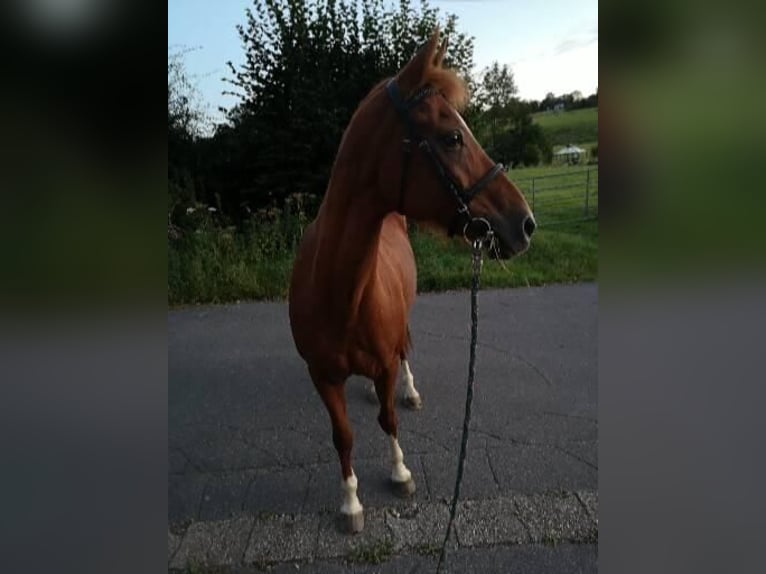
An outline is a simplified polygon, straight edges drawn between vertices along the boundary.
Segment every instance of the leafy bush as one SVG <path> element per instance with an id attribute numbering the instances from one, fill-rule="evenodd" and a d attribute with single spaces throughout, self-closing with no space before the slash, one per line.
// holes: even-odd
<path id="1" fill-rule="evenodd" d="M 201 206 L 186 209 L 180 217 L 169 242 L 168 257 L 168 299 L 170 304 L 213 302 L 223 302 L 241 299 L 267 299 L 286 297 L 292 262 L 306 226 L 310 223 L 318 207 L 316 198 L 306 194 L 291 194 L 280 207 L 275 204 L 259 210 L 246 220 L 239 231 L 233 226 L 221 225 L 225 220 L 215 210 Z"/>

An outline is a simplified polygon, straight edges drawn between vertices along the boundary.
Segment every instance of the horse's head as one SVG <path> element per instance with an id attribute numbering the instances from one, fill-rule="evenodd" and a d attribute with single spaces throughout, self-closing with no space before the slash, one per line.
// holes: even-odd
<path id="1" fill-rule="evenodd" d="M 440 46 L 438 28 L 429 41 L 398 74 L 394 79 L 381 85 L 377 101 L 391 128 L 387 130 L 385 158 L 380 188 L 387 203 L 413 219 L 432 223 L 452 233 L 462 233 L 467 222 L 483 217 L 490 225 L 498 242 L 497 256 L 507 258 L 526 250 L 535 227 L 534 217 L 523 195 L 503 174 L 500 165 L 493 162 L 479 144 L 459 113 L 467 102 L 468 96 L 464 82 L 452 71 L 441 67 L 446 48 L 446 39 Z"/>

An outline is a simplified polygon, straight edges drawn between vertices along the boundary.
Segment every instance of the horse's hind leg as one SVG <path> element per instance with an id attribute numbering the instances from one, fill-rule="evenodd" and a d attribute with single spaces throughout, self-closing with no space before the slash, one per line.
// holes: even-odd
<path id="1" fill-rule="evenodd" d="M 420 395 L 414 385 L 414 377 L 411 370 L 405 355 L 402 355 L 401 359 L 402 373 L 402 379 L 405 386 L 404 391 L 404 402 L 407 407 L 417 410 L 422 409 L 422 400 Z"/>
<path id="2" fill-rule="evenodd" d="M 410 471 L 405 465 L 403 459 L 403 454 L 398 441 L 398 419 L 395 409 L 395 393 L 396 367 L 384 375 L 375 380 L 375 387 L 380 405 L 378 420 L 382 429 L 389 437 L 392 460 L 391 482 L 395 492 L 401 496 L 408 496 L 415 492 L 415 484 Z"/>
<path id="3" fill-rule="evenodd" d="M 414 377 L 405 355 L 401 355 L 401 368 L 402 382 L 404 386 L 403 402 L 408 408 L 419 411 L 422 407 L 422 400 L 421 396 L 414 386 Z M 372 381 L 367 388 L 367 396 L 370 401 L 374 403 L 378 402 L 376 389 Z"/>
<path id="4" fill-rule="evenodd" d="M 344 529 L 351 533 L 360 532 L 364 526 L 364 519 L 363 508 L 357 496 L 357 489 L 358 481 L 351 465 L 351 453 L 353 445 L 353 435 L 346 410 L 345 387 L 344 383 L 328 383 L 316 379 L 312 372 L 312 379 L 329 413 L 332 425 L 333 441 L 339 457 L 342 473 L 342 486 L 343 500 L 340 511 Z"/>

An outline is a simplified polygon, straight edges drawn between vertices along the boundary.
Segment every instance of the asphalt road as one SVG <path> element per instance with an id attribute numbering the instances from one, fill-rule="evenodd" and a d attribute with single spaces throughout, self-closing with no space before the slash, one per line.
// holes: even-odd
<path id="1" fill-rule="evenodd" d="M 371 568 L 358 544 L 341 537 L 323 546 L 321 536 L 340 502 L 339 473 L 328 416 L 293 345 L 285 303 L 245 303 L 233 305 L 189 308 L 168 313 L 169 345 L 169 566 L 182 568 L 198 560 L 209 564 L 293 566 L 318 571 L 342 571 L 351 555 L 358 569 Z M 539 571 L 595 572 L 597 532 L 597 285 L 591 284 L 481 291 L 479 301 L 479 341 L 472 426 L 461 498 L 469 501 L 458 536 L 460 546 L 452 555 L 456 571 L 472 565 L 485 571 L 512 571 L 504 561 L 537 565 Z M 399 408 L 400 444 L 418 487 L 413 499 L 403 503 L 388 490 L 388 444 L 376 421 L 377 408 L 370 400 L 364 379 L 352 378 L 347 385 L 348 408 L 355 434 L 353 462 L 359 481 L 359 496 L 368 514 L 365 543 L 373 547 L 376 511 L 388 528 L 382 569 L 391 568 L 431 568 L 444 505 L 453 489 L 465 397 L 469 332 L 469 299 L 467 291 L 419 296 L 410 321 L 414 347 L 409 361 L 425 405 L 420 412 Z M 416 546 L 404 535 L 396 539 L 395 519 L 414 508 L 431 517 L 433 533 Z M 278 552 L 257 544 L 268 536 L 259 529 L 298 530 L 306 526 L 306 542 L 297 535 L 295 552 Z M 471 504 L 486 504 L 477 521 L 508 503 L 507 520 L 495 517 L 486 533 L 470 520 Z M 535 531 L 534 521 L 548 511 L 550 529 Z M 497 521 L 509 525 L 518 520 L 518 528 L 498 532 Z M 239 535 L 215 525 L 229 525 L 238 520 Z M 226 551 L 214 550 L 225 541 Z M 528 566 L 518 571 L 538 571 Z"/>

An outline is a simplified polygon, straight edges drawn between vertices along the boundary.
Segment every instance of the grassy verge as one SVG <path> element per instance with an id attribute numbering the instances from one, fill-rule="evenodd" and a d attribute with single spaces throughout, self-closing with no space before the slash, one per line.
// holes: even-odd
<path id="1" fill-rule="evenodd" d="M 541 229 L 536 233 L 530 249 L 524 255 L 502 263 L 490 259 L 485 262 L 481 280 L 484 287 L 513 287 L 539 285 L 554 283 L 569 283 L 597 279 L 597 253 L 598 233 L 597 220 L 575 223 L 557 228 Z M 469 248 L 462 239 L 450 240 L 424 233 L 413 233 L 412 241 L 418 265 L 418 291 L 422 292 L 469 288 L 471 279 L 471 265 Z"/>
<path id="2" fill-rule="evenodd" d="M 294 255 L 292 250 L 280 249 L 273 252 L 265 251 L 252 235 L 213 230 L 192 233 L 170 243 L 168 250 L 168 303 L 172 305 L 203 303 L 222 303 L 245 299 L 280 299 L 286 297 L 288 284 Z"/>
<path id="3" fill-rule="evenodd" d="M 281 231 L 273 223 L 260 228 L 257 233 L 244 234 L 218 230 L 199 231 L 170 242 L 168 252 L 168 302 L 172 305 L 203 303 L 220 303 L 251 299 L 282 299 L 286 297 L 294 253 L 294 244 L 268 239 Z M 482 281 L 484 287 L 510 287 L 595 280 L 597 276 L 597 251 L 598 229 L 596 220 L 538 230 L 528 253 L 504 263 L 505 269 L 496 260 L 485 263 Z M 413 230 L 412 241 L 418 264 L 418 290 L 424 292 L 466 288 L 470 286 L 470 254 L 468 246 L 461 240 L 452 240 Z"/>

